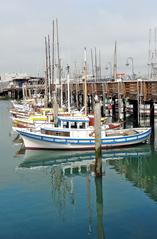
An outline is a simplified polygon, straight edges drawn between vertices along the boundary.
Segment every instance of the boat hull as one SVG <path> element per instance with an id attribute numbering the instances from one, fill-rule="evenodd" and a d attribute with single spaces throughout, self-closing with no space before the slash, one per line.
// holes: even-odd
<path id="1" fill-rule="evenodd" d="M 69 149 L 76 150 L 85 150 L 89 149 L 90 150 L 94 150 L 95 148 L 95 139 L 94 137 L 86 138 L 74 138 L 51 136 L 46 135 L 39 133 L 35 133 L 23 130 L 17 130 L 18 134 L 19 132 L 21 136 L 22 137 L 24 142 L 25 148 L 30 149 L 45 149 L 66 150 L 71 150 Z M 134 145 L 146 142 L 149 138 L 151 134 L 151 129 L 149 128 L 142 132 L 138 133 L 134 135 L 125 136 L 107 137 L 101 139 L 101 147 L 104 148 L 124 147 L 127 146 Z"/>

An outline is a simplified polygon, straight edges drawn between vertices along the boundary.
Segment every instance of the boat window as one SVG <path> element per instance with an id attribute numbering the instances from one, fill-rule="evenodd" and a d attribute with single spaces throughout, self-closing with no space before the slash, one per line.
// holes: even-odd
<path id="1" fill-rule="evenodd" d="M 79 125 L 79 128 L 83 128 L 84 130 L 85 126 L 85 122 L 81 122 Z"/>
<path id="2" fill-rule="evenodd" d="M 69 122 L 63 122 L 63 128 L 69 128 Z"/>
<path id="3" fill-rule="evenodd" d="M 61 132 L 53 131 L 52 130 L 51 135 L 58 136 L 68 136 L 69 137 L 70 136 L 70 132 Z"/>
<path id="4" fill-rule="evenodd" d="M 64 132 L 56 131 L 46 130 L 42 129 L 41 132 L 43 134 L 57 136 L 65 136 L 69 137 L 70 136 L 70 132 Z"/>
<path id="5" fill-rule="evenodd" d="M 71 122 L 71 128 L 77 128 L 77 122 Z"/>

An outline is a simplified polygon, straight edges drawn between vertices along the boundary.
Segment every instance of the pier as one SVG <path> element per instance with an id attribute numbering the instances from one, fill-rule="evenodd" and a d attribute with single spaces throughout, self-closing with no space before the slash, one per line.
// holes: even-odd
<path id="1" fill-rule="evenodd" d="M 113 97 L 118 98 L 118 97 L 123 98 L 127 98 L 130 100 L 134 100 L 140 98 L 144 102 L 152 100 L 157 104 L 157 80 L 145 80 L 141 79 L 133 80 L 129 80 L 117 79 L 116 81 L 110 80 L 101 80 L 97 82 L 87 81 L 87 94 L 88 98 L 92 97 L 93 95 L 97 95 L 103 97 L 103 96 L 107 98 Z M 10 91 L 11 98 L 17 98 L 18 92 L 22 96 L 22 90 L 24 87 L 26 96 L 31 96 L 35 92 L 40 93 L 44 93 L 45 88 L 44 83 L 44 78 L 35 79 L 37 78 L 32 79 L 30 78 L 23 84 L 18 85 L 15 78 L 16 83 L 10 86 L 5 83 L 0 82 L 0 94 L 3 95 L 3 94 L 8 95 Z M 84 83 L 82 80 L 78 81 L 71 80 L 69 84 L 70 84 L 70 91 L 73 98 L 79 97 L 83 97 L 84 91 Z M 68 88 L 67 84 L 64 79 L 64 83 L 62 83 L 62 89 L 63 95 L 65 98 Z M 61 87 L 59 85 L 55 85 L 58 87 Z M 20 82 L 20 79 L 17 80 Z"/>
<path id="2" fill-rule="evenodd" d="M 128 80 L 118 79 L 115 81 L 109 81 L 91 82 L 87 82 L 87 93 L 88 97 L 93 95 L 104 96 L 107 98 L 111 97 L 116 97 L 127 98 L 130 100 L 134 100 L 139 98 L 143 101 L 145 102 L 151 100 L 152 100 L 157 103 L 157 80 L 144 80 L 140 79 L 134 80 Z M 70 85 L 70 90 L 72 94 L 73 95 L 77 95 L 81 94 L 82 96 L 84 89 L 84 82 L 71 82 Z M 63 84 L 62 86 L 63 90 L 63 94 L 66 94 L 67 90 L 67 84 Z"/>
<path id="3" fill-rule="evenodd" d="M 84 106 L 85 102 L 85 95 L 86 97 L 86 101 L 87 113 L 94 112 L 94 98 L 96 94 L 102 103 L 101 112 L 101 116 L 107 116 L 112 110 L 112 122 L 115 122 L 120 119 L 125 122 L 126 118 L 127 110 L 126 104 L 132 106 L 131 111 L 134 119 L 134 127 L 138 127 L 140 124 L 140 118 L 142 114 L 140 112 L 140 107 L 142 104 L 144 108 L 143 110 L 144 114 L 147 112 L 150 118 L 150 124 L 154 126 L 154 118 L 156 114 L 154 104 L 157 103 L 157 80 L 140 79 L 128 80 L 121 79 L 121 78 L 114 80 L 99 79 L 99 81 L 95 81 L 92 79 L 86 79 L 86 81 L 85 82 L 83 78 L 79 79 L 71 79 L 67 84 L 67 79 L 62 79 L 61 84 L 51 85 L 51 89 L 56 89 L 56 94 L 59 105 L 61 106 L 66 102 L 70 100 L 70 105 L 73 106 L 79 110 Z M 44 98 L 46 90 L 45 79 L 41 77 L 33 77 L 17 78 L 15 77 L 12 82 L 12 84 L 8 83 L 9 84 L 0 81 L 0 95 L 5 96 L 12 99 L 27 99 L 32 98 L 35 96 L 40 95 L 40 98 Z M 86 94 L 84 93 L 86 88 Z M 110 105 L 112 109 L 109 108 Z"/>

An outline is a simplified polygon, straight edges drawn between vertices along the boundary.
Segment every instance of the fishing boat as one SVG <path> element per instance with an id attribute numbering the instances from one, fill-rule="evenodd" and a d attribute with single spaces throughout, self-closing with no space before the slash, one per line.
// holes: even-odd
<path id="1" fill-rule="evenodd" d="M 21 114 L 18 118 L 18 115 L 14 114 L 13 113 L 11 117 L 12 121 L 12 127 L 13 131 L 16 131 L 16 128 L 24 128 L 37 129 L 41 127 L 42 125 L 49 124 L 54 122 L 54 113 L 52 108 L 41 108 L 39 112 L 32 112 L 31 114 L 27 115 L 25 111 L 25 116 L 24 114 L 22 118 Z M 77 111 L 65 112 L 61 109 L 58 111 L 58 115 L 61 116 L 67 117 L 72 116 L 76 116 L 82 117 L 86 116 L 81 111 Z M 108 118 L 102 117 L 101 118 L 101 122 L 106 124 L 106 128 L 110 129 L 119 128 L 122 126 L 123 122 L 111 123 L 109 122 L 107 123 Z M 94 126 L 94 115 L 92 114 L 87 115 L 87 116 L 89 119 L 89 126 Z M 19 114 L 19 112 L 15 112 L 18 114 Z"/>
<path id="2" fill-rule="evenodd" d="M 35 132 L 28 129 L 16 129 L 21 136 L 24 142 L 25 148 L 30 149 L 28 148 L 37 149 L 44 149 L 67 150 L 91 150 L 95 149 L 95 131 L 93 126 L 89 126 L 89 117 L 77 117 L 71 116 L 67 117 L 63 116 L 58 116 L 58 123 L 57 127 L 50 125 L 46 126 L 42 126 L 39 131 Z M 137 128 L 123 129 L 107 130 L 105 124 L 101 126 L 101 144 L 102 148 L 108 148 L 119 147 L 123 146 L 134 145 L 142 143 L 146 143 L 149 138 L 151 134 L 151 128 Z"/>
<path id="3" fill-rule="evenodd" d="M 52 116 L 48 118 L 47 116 L 43 115 L 33 115 L 27 118 L 18 118 L 14 117 L 10 118 L 12 119 L 12 129 L 15 131 L 14 129 L 19 128 L 29 128 L 33 129 L 34 127 L 34 129 L 39 127 L 43 124 L 49 123 L 52 122 Z"/>

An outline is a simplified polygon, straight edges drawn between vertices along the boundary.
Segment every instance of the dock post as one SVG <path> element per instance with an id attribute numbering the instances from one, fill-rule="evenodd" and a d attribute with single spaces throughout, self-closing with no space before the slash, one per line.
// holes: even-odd
<path id="1" fill-rule="evenodd" d="M 54 112 L 53 111 L 54 117 L 54 126 L 57 127 L 58 117 L 58 104 L 55 96 L 54 98 L 53 106 L 53 110 Z"/>
<path id="2" fill-rule="evenodd" d="M 139 120 L 138 122 L 139 118 L 138 116 L 139 114 L 138 110 L 139 110 L 138 106 L 138 102 L 139 101 L 135 100 L 133 102 L 133 127 L 135 127 L 135 128 L 139 126 Z"/>
<path id="3" fill-rule="evenodd" d="M 125 130 L 126 127 L 126 102 L 124 97 L 123 99 L 123 119 L 124 123 L 123 126 Z"/>
<path id="4" fill-rule="evenodd" d="M 152 99 L 150 102 L 150 126 L 152 130 L 151 139 L 150 137 L 151 144 L 154 144 L 154 102 Z"/>
<path id="5" fill-rule="evenodd" d="M 94 93 L 92 93 L 91 96 L 91 110 L 93 113 L 94 105 Z"/>
<path id="6" fill-rule="evenodd" d="M 102 176 L 102 163 L 101 146 L 101 106 L 100 102 L 96 99 L 95 99 L 94 116 L 94 120 L 95 136 L 95 173 L 96 177 Z"/>
<path id="7" fill-rule="evenodd" d="M 113 101 L 112 106 L 112 122 L 115 122 L 116 120 L 116 99 L 114 95 L 112 98 L 112 103 Z"/>
<path id="8" fill-rule="evenodd" d="M 105 117 L 106 115 L 106 105 L 107 101 L 106 103 L 107 99 L 105 94 L 103 94 L 103 112 Z"/>
<path id="9" fill-rule="evenodd" d="M 90 113 L 91 111 L 91 96 L 89 95 L 87 95 L 87 112 Z"/>
<path id="10" fill-rule="evenodd" d="M 25 88 L 23 87 L 25 87 L 23 83 L 22 88 L 22 99 L 25 100 Z"/>
<path id="11" fill-rule="evenodd" d="M 105 116 L 104 111 L 104 103 L 103 105 L 104 100 L 104 96 L 102 96 L 102 100 L 101 109 L 101 117 L 104 117 Z"/>

